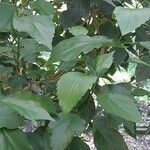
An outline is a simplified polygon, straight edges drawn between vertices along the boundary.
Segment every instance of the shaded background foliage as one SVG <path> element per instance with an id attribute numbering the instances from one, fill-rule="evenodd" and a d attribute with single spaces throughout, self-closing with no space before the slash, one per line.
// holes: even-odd
<path id="1" fill-rule="evenodd" d="M 124 127 L 125 131 L 131 136 L 136 139 L 137 134 L 137 123 L 143 122 L 135 97 L 143 97 L 148 100 L 150 90 L 146 88 L 150 81 L 150 63 L 149 59 L 150 43 L 150 24 L 149 20 L 150 16 L 150 4 L 149 0 L 138 0 L 134 1 L 124 0 L 55 0 L 51 1 L 39 0 L 34 1 L 30 0 L 1 0 L 0 5 L 0 114 L 0 149 L 3 150 L 66 150 L 88 150 L 90 149 L 83 139 L 84 135 L 89 133 L 93 135 L 95 147 L 99 150 L 127 150 L 128 148 L 121 135 L 118 131 L 119 127 Z M 30 122 L 34 128 L 30 130 L 28 125 L 27 129 L 26 127 Z M 147 130 L 145 134 L 149 134 L 149 126 Z M 118 78 L 121 73 L 121 79 Z"/>

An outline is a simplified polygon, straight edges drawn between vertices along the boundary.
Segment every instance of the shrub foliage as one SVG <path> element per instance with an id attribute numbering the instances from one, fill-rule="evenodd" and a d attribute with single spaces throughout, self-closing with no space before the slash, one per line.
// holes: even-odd
<path id="1" fill-rule="evenodd" d="M 55 0 L 51 1 L 39 0 L 1 0 L 0 5 L 0 150 L 90 150 L 89 146 L 85 142 L 83 138 L 85 134 L 91 134 L 94 140 L 95 147 L 99 150 L 128 150 L 127 146 L 118 130 L 121 124 L 130 136 L 136 138 L 136 123 L 143 122 L 135 97 L 150 95 L 141 85 L 143 81 L 147 82 L 150 77 L 150 24 L 149 20 L 150 16 L 149 0 L 137 0 L 133 1 L 125 0 Z M 118 75 L 116 81 L 116 74 L 121 74 L 121 80 Z M 30 129 L 29 122 L 34 128 Z M 127 73 L 129 78 L 124 78 Z"/>

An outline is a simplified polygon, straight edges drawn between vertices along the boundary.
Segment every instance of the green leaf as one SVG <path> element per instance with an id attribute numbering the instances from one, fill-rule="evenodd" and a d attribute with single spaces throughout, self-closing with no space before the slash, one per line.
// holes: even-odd
<path id="1" fill-rule="evenodd" d="M 107 21 L 105 22 L 104 20 L 104 24 L 103 22 L 100 26 L 100 32 L 102 36 L 105 36 L 111 39 L 112 39 L 116 42 L 117 42 L 121 35 L 121 33 L 119 29 L 113 22 Z M 103 2 L 105 1 L 100 1 Z"/>
<path id="2" fill-rule="evenodd" d="M 143 89 L 139 88 L 135 88 L 132 92 L 132 95 L 137 96 L 143 96 L 147 95 L 150 96 L 150 92 L 147 91 Z"/>
<path id="3" fill-rule="evenodd" d="M 15 75 L 11 76 L 8 80 L 8 82 L 11 87 L 12 88 L 17 91 L 17 90 L 21 90 L 26 87 L 27 87 L 28 83 L 28 81 L 24 76 L 20 75 L 16 74 L 18 75 Z"/>
<path id="4" fill-rule="evenodd" d="M 138 42 L 149 41 L 150 37 L 149 31 L 150 29 L 150 21 L 149 21 L 144 24 L 146 25 L 141 26 L 143 27 L 137 28 L 136 33 L 136 41 Z"/>
<path id="5" fill-rule="evenodd" d="M 126 51 L 127 51 L 129 56 L 128 61 L 129 62 L 133 63 L 142 64 L 150 67 L 150 64 L 147 63 L 142 60 L 141 60 L 134 54 L 126 49 Z"/>
<path id="6" fill-rule="evenodd" d="M 8 3 L 0 2 L 0 32 L 7 32 L 11 31 L 13 22 L 13 18 L 15 13 L 15 10 L 14 5 L 12 5 Z"/>
<path id="7" fill-rule="evenodd" d="M 73 69 L 77 63 L 77 60 L 74 60 L 70 61 L 62 61 L 60 64 L 60 68 L 59 66 L 60 70 L 67 70 L 65 71 L 69 70 L 68 71 Z"/>
<path id="8" fill-rule="evenodd" d="M 29 63 L 34 62 L 36 57 L 40 55 L 38 54 L 43 51 L 49 51 L 49 49 L 45 46 L 41 44 L 40 44 L 33 39 L 29 39 L 31 38 L 27 39 L 24 39 L 20 40 L 20 47 L 21 45 L 20 52 L 20 58 L 25 58 L 25 61 L 26 59 Z"/>
<path id="9" fill-rule="evenodd" d="M 107 54 L 101 55 L 99 55 L 96 60 L 96 70 L 98 74 L 99 76 L 100 74 L 100 76 L 105 74 L 106 72 L 111 66 L 113 62 L 113 56 L 114 52 L 112 52 Z"/>
<path id="10" fill-rule="evenodd" d="M 92 131 L 93 129 L 93 133 L 98 130 L 99 131 L 100 131 L 107 128 L 110 129 L 118 130 L 118 127 L 122 124 L 124 119 L 121 118 L 117 116 L 104 112 L 104 115 L 103 116 L 99 115 L 94 118 L 93 121 L 93 126 Z"/>
<path id="11" fill-rule="evenodd" d="M 105 130 L 100 132 L 101 131 L 96 131 L 94 135 L 94 142 L 97 149 L 98 150 L 128 150 L 128 148 L 126 144 L 123 139 L 123 138 L 118 131 L 112 129 L 106 128 Z"/>
<path id="12" fill-rule="evenodd" d="M 46 68 L 47 69 L 43 68 L 47 66 L 44 66 L 40 64 L 35 64 L 37 63 L 38 59 L 36 59 L 36 63 L 34 61 L 31 65 L 30 63 L 30 66 L 27 71 L 28 78 L 34 80 L 34 81 L 42 79 L 42 78 L 50 76 L 54 71 L 53 70 L 55 69 L 54 66 L 50 66 L 50 65 Z M 38 86 L 36 85 L 34 86 L 38 88 Z M 35 92 L 39 93 L 38 91 Z M 42 67 L 39 66 L 41 65 Z M 45 70 L 48 69 L 50 70 Z M 42 92 L 40 89 L 41 92 L 40 93 Z"/>
<path id="13" fill-rule="evenodd" d="M 80 115 L 80 117 L 86 121 L 86 123 L 89 123 L 93 118 L 95 116 L 96 110 L 95 102 L 93 97 L 90 92 L 89 90 L 82 98 L 80 102 L 78 104 L 76 108 L 75 106 L 75 110 L 77 110 Z"/>
<path id="14" fill-rule="evenodd" d="M 119 132 L 118 133 L 117 129 L 114 129 L 107 125 L 111 122 L 107 122 L 109 121 L 104 119 L 107 119 L 103 117 L 99 117 L 99 116 L 95 118 L 93 123 L 94 135 L 94 142 L 97 149 L 98 150 L 128 150 L 126 143 L 125 143 L 123 138 Z"/>
<path id="15" fill-rule="evenodd" d="M 122 7 L 119 6 L 118 8 L 117 6 L 114 12 L 115 16 L 116 16 L 117 22 L 123 35 L 127 34 L 133 31 L 135 31 L 135 29 L 139 27 L 147 21 L 149 20 L 150 16 L 150 8 L 135 9 L 131 9 Z"/>
<path id="16" fill-rule="evenodd" d="M 88 30 L 83 26 L 75 26 L 73 27 L 68 31 L 75 36 L 82 35 L 87 35 L 88 34 Z"/>
<path id="17" fill-rule="evenodd" d="M 96 50 L 94 50 L 88 55 L 82 55 L 81 60 L 82 58 L 83 63 L 84 62 L 86 66 L 93 74 L 97 74 L 95 69 L 96 61 L 94 57 L 94 59 L 89 55 L 92 55 L 92 53 L 92 52 L 95 53 L 96 53 Z"/>
<path id="18" fill-rule="evenodd" d="M 0 150 L 32 150 L 32 147 L 31 147 L 27 138 L 24 133 L 20 130 L 12 130 L 4 129 L 0 129 Z"/>
<path id="19" fill-rule="evenodd" d="M 10 75 L 13 70 L 12 67 L 7 67 L 0 65 L 0 76 L 9 75 Z"/>
<path id="20" fill-rule="evenodd" d="M 18 115 L 15 111 L 11 110 L 11 109 L 4 106 L 0 105 L 0 115 L 1 113 L 0 118 L 0 128 L 6 127 L 4 128 L 14 129 L 18 127 L 23 126 L 24 120 L 23 122 L 23 118 Z"/>
<path id="21" fill-rule="evenodd" d="M 138 108 L 134 102 L 134 100 L 132 96 L 128 90 L 124 87 L 117 85 L 112 85 L 108 86 L 103 86 L 97 94 L 97 97 L 100 104 L 105 110 L 106 112 L 111 113 L 115 115 L 130 121 L 135 122 L 141 122 L 141 118 L 140 114 L 138 110 Z"/>
<path id="22" fill-rule="evenodd" d="M 61 23 L 62 25 L 65 29 L 72 26 L 77 22 L 83 17 L 83 18 L 87 17 L 88 19 L 88 16 L 90 12 L 89 13 L 90 9 L 90 0 L 74 0 L 72 1 L 67 1 L 67 10 L 62 12 L 61 19 Z"/>
<path id="23" fill-rule="evenodd" d="M 144 41 L 139 43 L 145 48 L 149 50 L 150 50 L 150 41 Z"/>
<path id="24" fill-rule="evenodd" d="M 123 48 L 116 48 L 118 49 L 115 48 L 114 56 L 114 60 L 113 61 L 115 66 L 118 66 L 122 64 L 125 60 L 128 54 L 126 50 Z"/>
<path id="25" fill-rule="evenodd" d="M 79 136 L 84 130 L 85 128 L 84 121 L 82 120 L 77 116 L 73 114 L 68 114 L 67 116 L 59 118 L 61 119 L 57 121 L 56 122 L 56 123 L 52 129 L 51 130 L 52 133 L 51 138 L 51 145 L 53 150 L 64 150 L 71 141 L 73 139 L 74 135 L 75 135 Z"/>
<path id="26" fill-rule="evenodd" d="M 73 138 L 71 142 L 68 146 L 66 150 L 90 150 L 89 146 L 85 143 L 78 137 L 74 137 L 76 138 Z"/>
<path id="27" fill-rule="evenodd" d="M 57 92 L 60 103 L 60 104 L 62 107 L 63 112 L 68 113 L 73 107 L 77 105 L 78 102 L 81 98 L 86 92 L 92 86 L 94 82 L 96 82 L 97 77 L 93 75 L 89 75 L 84 73 L 76 72 L 70 72 L 63 75 L 58 82 L 57 87 Z"/>
<path id="28" fill-rule="evenodd" d="M 11 53 L 11 49 L 8 47 L 4 46 L 0 46 L 0 55 L 4 55 L 4 54 L 8 56 L 9 54 L 7 53 Z"/>
<path id="29" fill-rule="evenodd" d="M 43 128 L 39 128 L 39 129 L 34 132 L 35 133 L 28 133 L 28 138 L 30 143 L 31 143 L 33 150 L 52 150 L 51 146 L 50 145 L 50 133 L 49 129 L 43 130 L 41 129 Z"/>
<path id="30" fill-rule="evenodd" d="M 8 106 L 19 113 L 19 114 L 23 116 L 27 119 L 35 121 L 33 120 L 52 120 L 53 122 L 53 119 L 44 108 L 41 107 L 43 106 L 38 105 L 40 104 L 36 102 L 31 99 L 29 99 L 19 95 L 14 96 L 8 97 L 3 99 L 2 102 L 7 106 Z"/>
<path id="31" fill-rule="evenodd" d="M 90 37 L 86 35 L 82 36 L 81 34 L 80 36 L 72 37 L 68 39 L 62 41 L 56 45 L 52 51 L 51 57 L 51 61 L 54 62 L 65 60 L 63 61 L 69 61 L 77 58 L 81 52 L 85 53 L 85 54 L 91 51 L 95 48 L 100 48 L 102 46 L 108 45 L 113 41 L 107 38 L 102 36 L 98 36 Z"/>
<path id="32" fill-rule="evenodd" d="M 27 33 L 38 42 L 39 42 L 51 49 L 52 40 L 54 35 L 55 29 L 54 24 L 50 17 L 46 16 L 43 16 L 39 15 L 37 16 L 20 17 L 14 17 L 13 24 L 14 24 L 14 28 L 20 32 L 23 31 L 21 32 L 25 32 Z"/>
<path id="33" fill-rule="evenodd" d="M 112 116 L 109 114 L 104 113 L 104 116 L 99 115 L 94 118 L 93 123 L 93 124 L 94 142 L 97 149 L 98 150 L 128 150 L 127 146 L 123 139 L 123 138 L 117 130 L 119 125 L 123 123 L 122 122 L 118 117 L 116 119 L 116 116 Z"/>
<path id="34" fill-rule="evenodd" d="M 53 18 L 54 12 L 54 8 L 51 3 L 44 0 L 35 0 L 37 1 L 32 1 L 30 4 L 31 8 L 41 15 L 51 16 L 49 17 Z"/>
<path id="35" fill-rule="evenodd" d="M 150 79 L 150 67 L 145 65 L 139 64 L 138 63 L 135 74 L 136 76 L 136 80 L 139 82 L 145 80 Z M 150 55 L 147 55 L 141 58 L 141 59 L 145 61 L 146 63 L 150 64 Z"/>
<path id="36" fill-rule="evenodd" d="M 34 102 L 39 106 L 43 108 L 48 112 L 50 113 L 54 113 L 56 110 L 55 109 L 55 105 L 52 101 L 48 96 L 36 95 L 31 93 L 31 92 L 25 91 L 27 92 L 22 92 L 18 93 L 18 95 L 20 98 L 25 100 L 28 101 L 32 100 Z"/>
<path id="37" fill-rule="evenodd" d="M 137 135 L 136 127 L 136 123 L 128 121 L 127 121 L 123 123 L 125 131 L 127 132 L 127 134 L 136 139 L 136 133 Z"/>

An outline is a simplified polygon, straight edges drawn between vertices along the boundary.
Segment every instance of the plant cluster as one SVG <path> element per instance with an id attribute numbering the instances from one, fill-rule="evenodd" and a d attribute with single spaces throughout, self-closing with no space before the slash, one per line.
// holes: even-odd
<path id="1" fill-rule="evenodd" d="M 149 0 L 51 0 L 47 1 L 43 0 L 1 0 L 0 5 L 0 150 L 90 150 L 89 146 L 84 142 L 83 136 L 88 133 L 93 135 L 95 147 L 99 150 L 128 150 L 127 146 L 118 130 L 121 125 L 129 135 L 135 138 L 137 134 L 136 123 L 142 122 L 142 118 L 135 97 L 145 96 L 149 97 L 150 93 L 141 86 L 142 81 L 148 82 L 150 78 L 150 4 Z M 129 74 L 128 80 L 115 81 L 113 77 L 117 73 L 123 71 Z M 37 127 L 31 132 L 23 131 L 29 121 Z"/>

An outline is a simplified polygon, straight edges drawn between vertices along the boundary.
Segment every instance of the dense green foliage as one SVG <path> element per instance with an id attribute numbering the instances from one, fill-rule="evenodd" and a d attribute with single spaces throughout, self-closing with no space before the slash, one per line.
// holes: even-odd
<path id="1" fill-rule="evenodd" d="M 122 124 L 129 135 L 136 138 L 136 123 L 143 122 L 135 97 L 144 96 L 150 97 L 150 93 L 140 85 L 144 81 L 146 84 L 150 78 L 150 4 L 149 0 L 68 0 L 52 0 L 48 1 L 42 0 L 1 0 L 0 5 L 0 150 L 91 150 L 83 139 L 83 135 L 88 133 L 92 134 L 97 150 L 128 150 L 127 146 L 118 130 Z M 115 81 L 113 76 L 122 70 L 129 74 L 128 80 Z M 25 128 L 30 128 L 26 123 L 31 122 L 35 127 L 32 132 L 27 132 Z"/>

